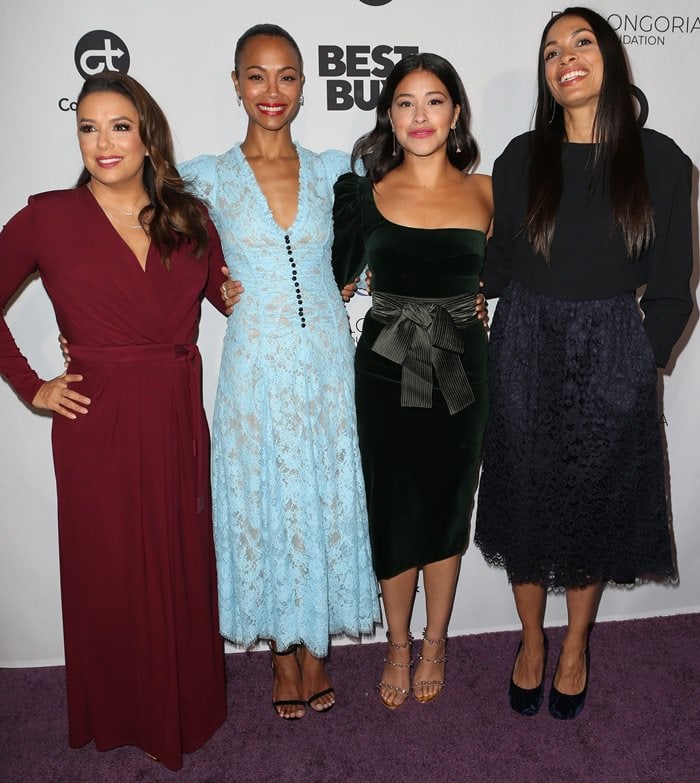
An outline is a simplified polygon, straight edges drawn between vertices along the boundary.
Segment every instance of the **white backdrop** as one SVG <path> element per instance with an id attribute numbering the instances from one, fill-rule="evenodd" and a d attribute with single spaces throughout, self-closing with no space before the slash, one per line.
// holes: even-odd
<path id="1" fill-rule="evenodd" d="M 224 151 L 244 135 L 244 115 L 235 103 L 229 76 L 235 39 L 250 25 L 267 20 L 283 25 L 297 38 L 306 61 L 306 103 L 295 123 L 295 137 L 307 147 L 350 149 L 355 138 L 372 124 L 371 110 L 337 108 L 338 96 L 356 93 L 365 104 L 377 89 L 387 59 L 397 60 L 402 46 L 438 52 L 454 62 L 467 87 L 482 153 L 480 171 L 489 173 L 494 159 L 511 137 L 529 128 L 533 105 L 537 49 L 541 28 L 557 7 L 541 0 L 520 4 L 507 0 L 473 3 L 443 0 L 307 0 L 302 4 L 268 0 L 257 12 L 255 4 L 218 0 L 196 3 L 179 0 L 122 0 L 117 5 L 98 0 L 4 2 L 0 11 L 0 92 L 4 119 L 0 127 L 0 223 L 24 205 L 28 194 L 72 185 L 81 169 L 71 106 L 82 82 L 74 60 L 76 45 L 89 31 L 108 31 L 89 42 L 88 68 L 105 61 L 105 36 L 111 41 L 113 64 L 119 67 L 129 52 L 131 73 L 155 95 L 171 121 L 179 159 Z M 62 648 L 54 485 L 50 448 L 50 419 L 28 410 L 5 383 L 0 384 L 2 434 L 0 461 L 0 666 L 37 665 L 62 662 Z M 648 125 L 673 137 L 695 162 L 700 161 L 700 104 L 696 93 L 700 70 L 700 21 L 697 3 L 687 0 L 636 2 L 600 2 L 594 7 L 609 18 L 625 41 L 635 80 L 650 103 Z M 680 585 L 606 590 L 599 613 L 600 620 L 700 610 L 700 585 L 696 448 L 700 415 L 695 397 L 700 379 L 700 337 L 690 326 L 676 355 L 681 354 L 662 379 Z M 517 617 L 503 571 L 488 568 L 471 545 L 464 559 L 451 630 L 453 634 L 515 627 Z M 41 376 L 54 377 L 62 368 L 53 313 L 40 281 L 31 281 L 8 311 L 8 321 L 21 347 Z M 205 362 L 205 401 L 211 414 L 224 320 L 207 306 L 199 339 Z M 550 598 L 547 622 L 563 623 L 566 609 L 560 596 Z M 351 307 L 351 322 L 361 321 L 363 302 L 358 297 Z M 414 632 L 423 626 L 419 595 Z M 334 96 L 335 108 L 328 110 L 329 95 Z M 697 257 L 693 285 L 698 284 Z"/>

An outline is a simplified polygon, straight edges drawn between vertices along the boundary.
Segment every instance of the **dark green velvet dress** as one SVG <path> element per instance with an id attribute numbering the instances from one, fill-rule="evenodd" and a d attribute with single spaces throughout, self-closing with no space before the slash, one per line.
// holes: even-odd
<path id="1" fill-rule="evenodd" d="M 373 306 L 366 316 L 355 359 L 356 400 L 359 438 L 368 503 L 369 523 L 375 571 L 380 579 L 390 578 L 406 570 L 462 553 L 468 542 L 470 512 L 480 463 L 482 437 L 488 406 L 486 375 L 487 341 L 485 329 L 473 315 L 473 298 L 478 291 L 486 241 L 484 233 L 470 229 L 424 229 L 401 226 L 384 219 L 375 206 L 371 185 L 366 178 L 346 173 L 335 184 L 333 271 L 341 287 L 368 266 L 372 272 Z"/>

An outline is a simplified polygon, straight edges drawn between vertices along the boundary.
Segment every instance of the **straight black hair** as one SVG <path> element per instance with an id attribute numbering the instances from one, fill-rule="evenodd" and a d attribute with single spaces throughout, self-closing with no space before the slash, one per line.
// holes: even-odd
<path id="1" fill-rule="evenodd" d="M 635 112 L 631 82 L 622 43 L 613 28 L 602 16 L 585 7 L 569 7 L 549 21 L 543 30 L 538 55 L 538 93 L 529 174 L 529 201 L 525 227 L 530 246 L 549 263 L 557 213 L 563 186 L 562 152 L 566 134 L 563 109 L 554 100 L 547 84 L 545 73 L 544 49 L 551 26 L 564 16 L 578 16 L 588 24 L 596 37 L 603 61 L 604 71 L 593 127 L 593 140 L 596 144 L 592 187 L 603 186 L 608 188 L 612 210 L 612 226 L 621 230 L 629 259 L 636 259 L 654 240 L 653 214 L 644 164 L 644 157 L 640 131 Z"/>

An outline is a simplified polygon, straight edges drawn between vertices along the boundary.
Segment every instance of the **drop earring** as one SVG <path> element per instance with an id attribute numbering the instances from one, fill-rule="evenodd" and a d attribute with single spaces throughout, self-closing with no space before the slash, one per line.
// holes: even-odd
<path id="1" fill-rule="evenodd" d="M 300 107 L 304 105 L 304 98 L 303 94 L 300 94 L 298 103 L 299 103 Z"/>
<path id="2" fill-rule="evenodd" d="M 456 130 L 456 124 L 452 126 L 453 135 L 454 133 L 455 149 L 456 153 L 461 153 L 461 148 L 457 137 Z"/>
<path id="3" fill-rule="evenodd" d="M 551 97 L 552 103 L 552 112 L 549 120 L 549 124 L 551 125 L 554 119 L 556 111 L 557 105 L 556 101 L 552 98 Z"/>
<path id="4" fill-rule="evenodd" d="M 387 117 L 389 120 L 390 125 L 392 134 L 392 157 L 396 157 L 398 154 L 397 146 L 397 142 L 394 128 L 390 113 L 388 112 Z"/>
<path id="5" fill-rule="evenodd" d="M 241 106 L 242 101 L 241 96 L 240 94 L 237 94 L 237 102 L 238 106 Z"/>

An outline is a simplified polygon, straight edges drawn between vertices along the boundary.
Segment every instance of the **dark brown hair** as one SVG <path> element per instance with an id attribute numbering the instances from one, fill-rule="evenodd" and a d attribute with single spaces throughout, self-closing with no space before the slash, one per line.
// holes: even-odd
<path id="1" fill-rule="evenodd" d="M 388 76 L 378 99 L 376 110 L 376 123 L 374 129 L 360 138 L 354 145 L 352 153 L 352 168 L 360 159 L 373 185 L 402 162 L 404 157 L 403 149 L 398 144 L 397 155 L 393 155 L 394 141 L 389 111 L 398 85 L 404 77 L 416 71 L 425 70 L 436 76 L 446 88 L 454 105 L 461 107 L 456 123 L 455 133 L 449 133 L 447 144 L 447 155 L 451 164 L 460 170 L 468 170 L 476 164 L 479 153 L 477 144 L 470 131 L 470 109 L 463 83 L 453 66 L 443 57 L 430 53 L 418 53 L 404 58 L 395 65 Z"/>
<path id="2" fill-rule="evenodd" d="M 144 163 L 143 184 L 151 202 L 141 210 L 138 218 L 167 265 L 173 251 L 185 242 L 192 243 L 194 256 L 200 257 L 208 245 L 206 214 L 201 203 L 196 197 L 185 190 L 185 186 L 175 167 L 171 133 L 166 117 L 154 99 L 142 85 L 130 76 L 116 72 L 105 71 L 85 80 L 77 100 L 78 106 L 86 96 L 102 92 L 112 92 L 124 96 L 134 105 L 139 119 L 139 134 L 148 154 Z M 77 182 L 78 187 L 87 184 L 92 177 L 85 167 Z"/>
<path id="3" fill-rule="evenodd" d="M 585 7 L 570 7 L 551 19 L 544 28 L 538 54 L 538 93 L 529 174 L 529 201 L 525 227 L 530 246 L 549 263 L 557 213 L 563 187 L 562 146 L 565 140 L 564 111 L 554 100 L 547 84 L 545 73 L 544 49 L 551 26 L 565 16 L 578 16 L 585 20 L 595 35 L 602 56 L 604 71 L 593 128 L 593 140 L 596 144 L 592 188 L 600 186 L 608 189 L 612 210 L 612 228 L 617 227 L 621 230 L 629 259 L 636 259 L 654 240 L 653 214 L 645 170 L 641 136 L 634 109 L 632 89 L 623 47 L 619 38 L 609 23 L 600 15 Z"/>

